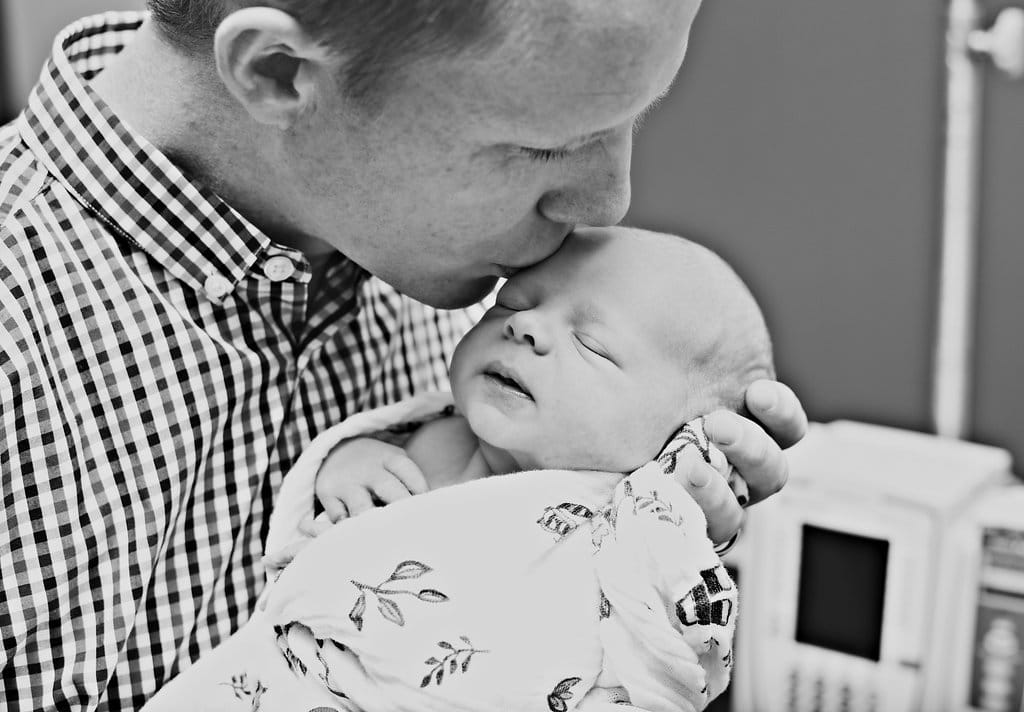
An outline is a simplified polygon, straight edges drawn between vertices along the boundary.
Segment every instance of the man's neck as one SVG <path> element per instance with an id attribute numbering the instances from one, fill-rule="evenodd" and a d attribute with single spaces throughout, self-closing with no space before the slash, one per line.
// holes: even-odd
<path id="1" fill-rule="evenodd" d="M 186 56 L 170 47 L 148 19 L 128 44 L 90 84 L 119 119 L 165 154 L 191 178 L 204 184 L 279 244 L 298 249 L 311 256 L 320 255 L 334 251 L 326 243 L 296 230 L 285 217 L 288 200 L 281 188 L 288 182 L 275 180 L 274 162 L 259 151 L 274 144 L 276 130 L 258 125 L 234 102 L 221 83 L 213 65 Z"/>

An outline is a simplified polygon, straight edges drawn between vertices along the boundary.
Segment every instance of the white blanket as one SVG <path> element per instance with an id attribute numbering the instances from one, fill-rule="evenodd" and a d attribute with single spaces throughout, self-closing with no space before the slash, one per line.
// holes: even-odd
<path id="1" fill-rule="evenodd" d="M 144 710 L 253 710 L 398 712 L 628 710 L 631 706 L 649 712 L 700 710 L 729 683 L 737 592 L 707 537 L 704 514 L 683 489 L 654 462 L 629 475 L 576 471 L 536 471 L 487 478 L 413 497 L 341 522 L 306 544 L 263 594 L 261 608 L 241 630 L 165 687 Z M 450 403 L 448 394 L 430 394 L 349 419 L 318 437 L 287 476 L 270 526 L 268 552 L 304 542 L 296 524 L 312 512 L 312 484 L 323 457 L 342 439 L 437 412 Z M 700 424 L 684 432 L 659 462 L 673 468 L 675 458 L 710 452 Z"/>

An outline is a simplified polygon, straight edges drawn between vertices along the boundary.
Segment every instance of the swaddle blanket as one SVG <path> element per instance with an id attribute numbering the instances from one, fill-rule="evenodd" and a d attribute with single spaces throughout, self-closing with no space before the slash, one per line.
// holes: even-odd
<path id="1" fill-rule="evenodd" d="M 581 711 L 638 709 L 655 712 L 701 709 L 729 683 L 737 592 L 709 541 L 703 512 L 669 474 L 679 457 L 710 454 L 700 424 L 684 427 L 660 459 L 627 476 L 598 472 L 545 470 L 490 477 L 409 498 L 340 522 L 305 545 L 263 593 L 260 609 L 240 631 L 166 686 L 144 710 L 405 711 Z M 302 541 L 296 525 L 312 511 L 313 481 L 322 460 L 337 441 L 437 411 L 451 403 L 447 394 L 431 394 L 352 418 L 319 437 L 287 476 L 271 523 L 268 552 Z"/>

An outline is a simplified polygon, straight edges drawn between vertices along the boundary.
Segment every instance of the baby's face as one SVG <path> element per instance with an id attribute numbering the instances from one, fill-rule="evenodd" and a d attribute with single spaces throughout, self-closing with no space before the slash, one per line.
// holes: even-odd
<path id="1" fill-rule="evenodd" d="M 496 304 L 460 343 L 453 358 L 451 380 L 457 406 L 479 439 L 511 454 L 522 469 L 563 468 L 630 472 L 654 457 L 681 421 L 688 394 L 686 357 L 680 355 L 680 344 L 691 343 L 699 351 L 705 350 L 702 335 L 708 329 L 699 309 L 690 309 L 688 280 L 656 254 L 660 248 L 633 238 L 623 229 L 579 230 L 551 258 L 510 278 L 498 293 Z"/>

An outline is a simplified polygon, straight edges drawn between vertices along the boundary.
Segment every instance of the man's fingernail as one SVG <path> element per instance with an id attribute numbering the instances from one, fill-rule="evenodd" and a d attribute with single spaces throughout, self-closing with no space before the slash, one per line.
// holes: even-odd
<path id="1" fill-rule="evenodd" d="M 737 500 L 740 506 L 745 508 L 749 501 L 748 496 L 744 494 L 737 495 Z"/>
<path id="2" fill-rule="evenodd" d="M 752 405 L 758 410 L 762 412 L 769 412 L 774 409 L 777 404 L 777 399 L 775 391 L 769 388 L 760 388 L 753 391 L 752 396 Z"/>
<path id="3" fill-rule="evenodd" d="M 699 468 L 690 473 L 688 480 L 692 486 L 699 488 L 707 486 L 711 480 L 710 474 L 706 468 Z"/>
<path id="4" fill-rule="evenodd" d="M 738 436 L 737 429 L 733 423 L 728 421 L 722 422 L 714 421 L 707 433 L 710 438 L 719 446 L 727 446 L 732 444 L 737 440 Z"/>

